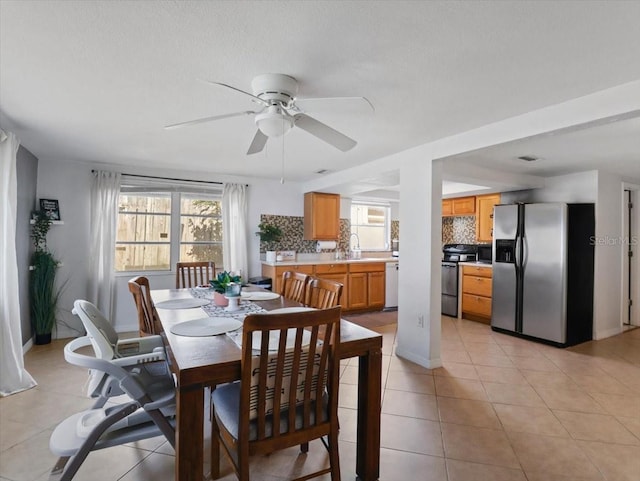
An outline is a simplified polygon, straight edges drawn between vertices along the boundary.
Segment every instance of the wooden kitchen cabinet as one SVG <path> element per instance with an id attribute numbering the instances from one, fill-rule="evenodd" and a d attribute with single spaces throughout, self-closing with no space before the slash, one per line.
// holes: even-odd
<path id="1" fill-rule="evenodd" d="M 352 310 L 380 308 L 384 307 L 385 297 L 385 263 L 354 263 L 349 265 L 348 284 L 348 309 Z"/>
<path id="2" fill-rule="evenodd" d="M 472 196 L 468 197 L 446 199 L 442 201 L 442 216 L 450 216 L 473 215 L 476 211 L 476 206 L 475 197 Z"/>
<path id="3" fill-rule="evenodd" d="M 451 216 L 453 213 L 453 203 L 452 199 L 446 199 L 442 201 L 442 216 Z"/>
<path id="4" fill-rule="evenodd" d="M 262 267 L 262 276 L 269 277 L 272 279 L 272 291 L 280 294 L 282 286 L 282 276 L 285 271 L 289 271 L 298 272 L 310 275 L 313 275 L 315 266 L 305 264 L 297 265 L 275 266 L 271 266 L 263 264 Z"/>
<path id="5" fill-rule="evenodd" d="M 490 323 L 491 317 L 492 289 L 492 267 L 462 265 L 462 317 L 468 319 L 486 323 Z"/>
<path id="6" fill-rule="evenodd" d="M 363 309 L 367 307 L 367 273 L 350 273 L 348 277 L 348 286 L 349 294 L 347 307 L 350 309 Z"/>
<path id="7" fill-rule="evenodd" d="M 345 309 L 347 308 L 349 296 L 348 275 L 348 265 L 344 263 L 338 263 L 334 264 L 319 264 L 315 266 L 315 277 L 332 280 L 343 284 L 343 288 L 340 301 L 341 306 Z"/>
<path id="8" fill-rule="evenodd" d="M 337 240 L 339 236 L 340 194 L 335 194 L 315 192 L 310 192 L 304 194 L 304 240 Z"/>
<path id="9" fill-rule="evenodd" d="M 497 194 L 491 194 L 480 196 L 476 196 L 476 238 L 478 243 L 489 243 L 493 241 L 493 214 L 494 206 L 500 203 L 501 197 L 499 193 Z"/>
<path id="10" fill-rule="evenodd" d="M 309 264 L 293 264 L 273 266 L 266 264 L 262 264 L 262 275 L 272 279 L 273 291 L 280 293 L 282 286 L 282 275 L 286 271 L 300 272 L 320 278 L 333 280 L 344 284 L 341 299 L 341 304 L 344 311 L 355 310 L 379 310 L 383 308 L 385 303 L 386 275 L 386 262 L 337 262 L 335 263 Z"/>
<path id="11" fill-rule="evenodd" d="M 453 203 L 452 210 L 453 215 L 472 215 L 476 212 L 475 207 L 475 197 L 466 197 L 456 198 L 452 199 Z"/>

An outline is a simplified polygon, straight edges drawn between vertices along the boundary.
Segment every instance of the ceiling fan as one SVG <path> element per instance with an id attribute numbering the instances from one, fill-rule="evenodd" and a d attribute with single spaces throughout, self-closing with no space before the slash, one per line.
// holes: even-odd
<path id="1" fill-rule="evenodd" d="M 294 127 L 298 127 L 325 142 L 344 152 L 356 147 L 356 141 L 327 125 L 304 113 L 296 104 L 298 88 L 297 82 L 293 77 L 282 74 L 263 74 L 253 78 L 252 85 L 253 94 L 227 84 L 210 81 L 205 82 L 225 87 L 248 96 L 263 109 L 256 111 L 244 111 L 202 118 L 166 126 L 165 129 L 171 129 L 239 116 L 250 115 L 255 115 L 255 122 L 258 128 L 249 148 L 247 154 L 255 154 L 263 150 L 269 137 L 281 137 Z M 373 105 L 364 97 L 338 97 L 325 99 L 317 98 L 299 100 L 354 100 L 366 102 L 373 111 Z"/>

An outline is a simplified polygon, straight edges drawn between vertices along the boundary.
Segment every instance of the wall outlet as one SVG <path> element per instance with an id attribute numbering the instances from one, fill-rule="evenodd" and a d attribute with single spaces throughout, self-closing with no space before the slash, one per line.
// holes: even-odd
<path id="1" fill-rule="evenodd" d="M 420 314 L 419 316 L 418 314 L 418 321 L 417 323 L 418 327 L 423 328 L 424 328 L 424 315 Z"/>

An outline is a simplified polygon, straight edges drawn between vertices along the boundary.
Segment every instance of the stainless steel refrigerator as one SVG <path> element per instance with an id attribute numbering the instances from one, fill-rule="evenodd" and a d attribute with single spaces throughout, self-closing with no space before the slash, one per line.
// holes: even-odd
<path id="1" fill-rule="evenodd" d="M 594 250 L 595 216 L 593 204 L 540 203 L 532 204 L 498 205 L 494 211 L 494 225 L 492 305 L 492 329 L 541 340 L 560 346 L 569 346 L 592 339 L 593 320 Z"/>

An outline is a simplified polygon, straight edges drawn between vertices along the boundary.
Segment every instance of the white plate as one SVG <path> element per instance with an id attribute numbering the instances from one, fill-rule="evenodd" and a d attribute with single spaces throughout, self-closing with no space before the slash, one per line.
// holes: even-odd
<path id="1" fill-rule="evenodd" d="M 266 314 L 290 313 L 299 312 L 304 312 L 316 310 L 315 308 L 305 307 L 283 307 L 285 308 L 280 308 L 276 309 L 266 312 Z"/>
<path id="2" fill-rule="evenodd" d="M 251 292 L 247 292 L 241 291 L 241 298 L 244 299 L 248 299 L 250 298 L 252 294 Z"/>
<path id="3" fill-rule="evenodd" d="M 246 299 L 248 300 L 257 301 L 261 301 L 277 299 L 280 297 L 280 294 L 274 292 L 264 291 L 258 291 L 254 292 L 247 292 L 252 295 Z"/>
<path id="4" fill-rule="evenodd" d="M 214 317 L 207 317 L 183 322 L 170 327 L 170 331 L 174 334 L 182 336 L 199 337 L 217 335 L 238 329 L 242 326 L 242 322 L 234 318 Z"/>
<path id="5" fill-rule="evenodd" d="M 200 307 L 204 306 L 211 303 L 211 299 L 193 298 L 181 298 L 177 299 L 172 299 L 156 303 L 155 306 L 156 308 L 165 309 L 184 309 Z"/>

